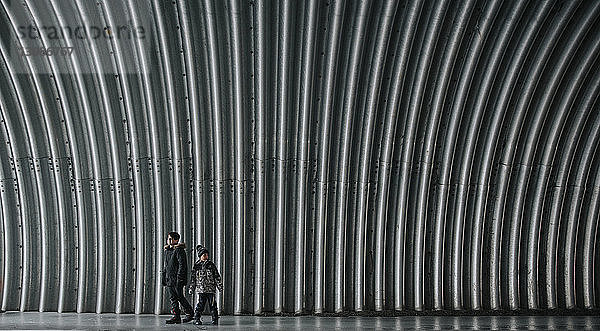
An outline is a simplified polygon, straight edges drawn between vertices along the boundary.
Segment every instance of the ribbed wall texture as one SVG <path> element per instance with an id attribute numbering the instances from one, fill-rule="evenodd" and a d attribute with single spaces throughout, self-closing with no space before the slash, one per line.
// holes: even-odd
<path id="1" fill-rule="evenodd" d="M 600 1 L 507 1 L 491 0 L 371 1 L 276 1 L 2 0 L 0 11 L 0 132 L 1 186 L 0 295 L 3 310 L 167 313 L 168 298 L 159 281 L 166 233 L 179 230 L 188 247 L 205 243 L 224 277 L 225 289 L 219 299 L 223 313 L 302 312 L 333 312 L 375 310 L 428 310 L 594 308 L 600 306 L 600 241 L 597 233 L 600 205 L 600 93 Z M 28 54 L 49 47 L 74 47 L 74 54 Z M 142 27 L 136 36 L 117 35 L 125 21 L 128 28 Z"/>

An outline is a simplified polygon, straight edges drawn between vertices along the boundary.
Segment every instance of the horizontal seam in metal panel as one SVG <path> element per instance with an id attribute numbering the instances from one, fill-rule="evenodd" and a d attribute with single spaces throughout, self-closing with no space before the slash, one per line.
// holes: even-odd
<path id="1" fill-rule="evenodd" d="M 166 157 L 154 158 L 150 156 L 141 156 L 143 157 L 133 158 L 129 158 L 127 159 L 136 160 L 150 160 L 148 159 L 157 160 L 176 160 L 174 161 L 181 160 L 190 160 L 194 159 L 192 157 L 188 157 L 176 158 Z"/>
<path id="2" fill-rule="evenodd" d="M 109 180 L 119 182 L 127 180 L 134 180 L 131 178 L 124 177 L 122 178 L 105 177 L 103 178 L 92 178 L 88 177 L 84 178 L 79 178 L 73 177 L 72 180 L 84 181 L 88 180 L 93 181 L 105 181 Z"/>
<path id="3" fill-rule="evenodd" d="M 19 161 L 24 160 L 37 160 L 48 159 L 52 159 L 52 158 L 47 156 L 35 157 L 27 156 L 24 156 L 14 159 L 11 158 L 10 160 L 15 160 Z"/>
<path id="4" fill-rule="evenodd" d="M 508 167 L 514 167 L 518 166 L 531 167 L 539 166 L 548 167 L 552 167 L 552 165 L 550 164 L 545 164 L 536 162 L 527 164 L 528 163 L 524 163 L 516 162 L 514 164 L 510 165 L 501 161 L 497 163 L 500 165 Z"/>
<path id="5" fill-rule="evenodd" d="M 314 161 L 318 161 L 315 159 L 309 159 L 293 158 L 289 158 L 283 159 L 276 157 L 271 157 L 262 159 L 254 157 L 252 160 L 265 161 L 280 161 L 284 162 L 295 161 L 305 162 Z"/>
<path id="6" fill-rule="evenodd" d="M 224 182 L 233 182 L 244 183 L 253 181 L 253 179 L 248 179 L 240 180 L 232 178 L 228 178 L 230 179 L 201 179 L 203 180 L 194 179 L 191 181 L 196 182 L 203 183 L 215 181 Z"/>
<path id="7" fill-rule="evenodd" d="M 580 188 L 585 189 L 589 187 L 584 184 L 585 185 L 576 185 L 572 184 L 565 187 L 572 188 Z M 589 188 L 594 188 L 592 187 L 591 187 Z"/>

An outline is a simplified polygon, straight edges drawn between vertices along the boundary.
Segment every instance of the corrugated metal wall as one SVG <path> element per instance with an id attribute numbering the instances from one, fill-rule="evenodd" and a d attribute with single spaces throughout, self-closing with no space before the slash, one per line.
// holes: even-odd
<path id="1" fill-rule="evenodd" d="M 597 232 L 600 204 L 600 114 L 597 96 L 600 91 L 600 1 L 499 1 L 495 0 L 383 1 L 276 1 L 2 0 L 0 66 L 0 180 L 1 190 L 0 291 L 3 310 L 166 313 L 169 300 L 160 284 L 162 249 L 168 231 L 179 231 L 187 245 L 206 244 L 224 277 L 225 290 L 219 299 L 224 313 L 299 312 L 333 312 L 375 310 L 595 308 L 600 304 L 600 252 Z M 20 55 L 15 49 L 52 46 L 75 47 L 73 55 Z M 52 36 L 50 27 L 104 27 L 86 35 Z M 120 24 L 144 29 L 145 35 L 127 38 L 113 34 Z"/>

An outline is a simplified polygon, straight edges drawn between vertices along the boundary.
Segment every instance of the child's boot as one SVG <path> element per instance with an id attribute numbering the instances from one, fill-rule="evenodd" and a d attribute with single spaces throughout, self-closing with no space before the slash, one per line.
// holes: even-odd
<path id="1" fill-rule="evenodd" d="M 194 324 L 197 325 L 202 325 L 201 318 L 203 307 L 200 307 L 200 302 L 196 305 L 194 313 Z"/>
<path id="2" fill-rule="evenodd" d="M 214 295 L 213 295 L 211 299 L 211 309 L 212 321 L 212 325 L 218 325 L 218 320 L 219 318 L 217 304 Z"/>
<path id="3" fill-rule="evenodd" d="M 180 324 L 181 322 L 181 320 L 180 315 L 173 315 L 172 319 L 166 320 L 166 324 Z"/>
<path id="4" fill-rule="evenodd" d="M 182 321 L 182 323 L 187 323 L 193 320 L 194 320 L 194 315 L 190 313 L 191 314 L 186 314 L 186 315 Z"/>

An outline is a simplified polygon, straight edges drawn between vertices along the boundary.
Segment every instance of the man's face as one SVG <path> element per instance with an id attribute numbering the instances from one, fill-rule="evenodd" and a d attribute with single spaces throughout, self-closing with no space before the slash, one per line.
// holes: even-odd
<path id="1" fill-rule="evenodd" d="M 206 261 L 208 258 L 208 253 L 203 253 L 205 254 L 202 254 L 200 258 L 202 262 L 203 261 Z"/>
<path id="2" fill-rule="evenodd" d="M 172 246 L 177 244 L 178 242 L 179 241 L 174 239 L 170 236 L 168 236 L 168 244 Z"/>

